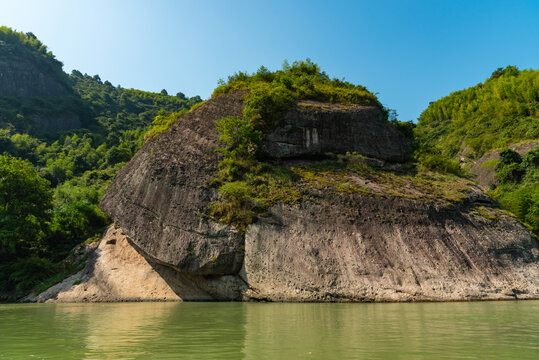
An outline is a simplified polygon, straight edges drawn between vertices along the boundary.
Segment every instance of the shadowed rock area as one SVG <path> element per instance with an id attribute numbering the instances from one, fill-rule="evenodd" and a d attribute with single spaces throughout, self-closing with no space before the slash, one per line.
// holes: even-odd
<path id="1" fill-rule="evenodd" d="M 11 59 L 0 59 L 0 96 L 18 96 L 22 98 L 37 97 L 57 97 L 71 94 L 65 85 L 56 80 L 52 75 L 40 70 L 38 66 L 25 59 L 15 61 Z"/>
<path id="2" fill-rule="evenodd" d="M 405 161 L 410 149 L 409 143 L 395 128 L 388 126 L 380 109 L 375 106 L 370 106 L 331 104 L 309 101 L 300 101 L 298 105 L 286 114 L 283 126 L 276 129 L 266 137 L 262 151 L 265 156 L 281 158 L 320 155 L 330 152 L 338 153 L 355 152 L 382 160 L 401 162 Z"/>
<path id="3" fill-rule="evenodd" d="M 536 240 L 518 221 L 498 211 L 478 188 L 469 185 L 464 199 L 452 204 L 424 200 L 425 190 L 413 189 L 413 196 L 405 197 L 387 194 L 336 192 L 322 186 L 309 188 L 309 195 L 294 205 L 278 204 L 269 209 L 269 214 L 248 227 L 245 236 L 229 226 L 214 223 L 205 216 L 207 207 L 217 196 L 216 191 L 207 185 L 215 173 L 221 155 L 215 152 L 218 138 L 215 121 L 227 116 L 242 116 L 242 91 L 216 97 L 180 118 L 166 131 L 147 143 L 121 171 L 102 199 L 101 206 L 113 218 L 129 240 L 128 244 L 150 263 L 163 278 L 182 300 L 252 300 L 293 301 L 371 301 L 462 300 L 539 298 L 539 252 Z M 304 107 L 301 103 L 286 115 L 288 124 L 268 135 L 265 147 L 267 153 L 279 157 L 307 157 L 329 151 L 355 151 L 383 160 L 397 161 L 405 158 L 409 145 L 383 121 L 373 108 L 311 103 Z M 352 128 L 365 133 L 351 134 L 341 142 L 356 148 L 337 147 L 336 134 L 345 132 L 348 123 Z M 377 184 L 350 174 L 347 181 L 378 189 Z M 479 205 L 494 215 L 487 217 L 471 210 Z M 370 144 L 353 144 L 356 139 L 375 139 Z M 387 142 L 387 149 L 380 145 L 381 139 Z M 181 296 L 186 290 L 195 295 Z"/>

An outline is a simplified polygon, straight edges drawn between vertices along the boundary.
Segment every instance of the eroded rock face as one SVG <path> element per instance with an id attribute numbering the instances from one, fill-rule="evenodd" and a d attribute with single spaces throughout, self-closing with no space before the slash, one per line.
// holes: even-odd
<path id="1" fill-rule="evenodd" d="M 369 157 L 396 162 L 403 162 L 410 151 L 410 144 L 397 130 L 386 122 L 380 109 L 375 106 L 369 106 L 330 104 L 311 101 L 302 101 L 285 115 L 283 126 L 278 128 L 267 136 L 261 153 L 265 156 L 282 158 L 320 155 L 330 152 L 338 153 L 355 152 Z"/>
<path id="2" fill-rule="evenodd" d="M 298 206 L 279 205 L 270 210 L 271 216 L 252 225 L 247 232 L 245 263 L 242 275 L 253 291 L 249 293 L 250 297 L 277 301 L 425 301 L 539 298 L 539 252 L 536 242 L 526 229 L 512 218 L 501 215 L 497 220 L 490 220 L 457 208 L 440 208 L 426 205 L 418 201 L 344 195 L 334 202 L 304 203 Z"/>
<path id="3" fill-rule="evenodd" d="M 241 98 L 244 93 L 234 93 L 222 96 L 207 102 L 194 111 L 183 116 L 164 133 L 146 143 L 130 162 L 121 170 L 115 181 L 108 189 L 101 202 L 102 207 L 124 230 L 138 247 L 155 260 L 169 265 L 185 273 L 201 275 L 218 275 L 235 274 L 240 269 L 243 259 L 243 238 L 232 227 L 216 224 L 203 216 L 209 203 L 216 199 L 216 191 L 207 187 L 209 180 L 214 176 L 220 156 L 216 151 L 218 136 L 216 129 L 216 121 L 227 116 L 242 116 L 243 104 Z"/>
<path id="4" fill-rule="evenodd" d="M 8 59 L 0 59 L 0 96 L 18 96 L 22 98 L 37 97 L 55 97 L 68 95 L 69 91 L 65 86 L 50 75 L 42 71 L 35 65 L 29 61 L 24 59 L 19 61 L 15 61 Z"/>
<path id="5" fill-rule="evenodd" d="M 179 290 L 186 281 L 215 300 L 332 301 L 392 301 L 539 298 L 539 251 L 535 238 L 513 218 L 500 214 L 488 219 L 470 210 L 475 206 L 493 206 L 479 189 L 472 190 L 464 202 L 451 205 L 438 205 L 420 200 L 313 189 L 312 197 L 295 205 L 278 205 L 270 209 L 270 216 L 248 227 L 245 238 L 231 227 L 213 223 L 204 216 L 207 206 L 216 199 L 216 192 L 206 184 L 215 174 L 220 156 L 216 151 L 218 138 L 215 121 L 227 116 L 242 116 L 242 93 L 236 92 L 215 98 L 180 119 L 165 132 L 147 143 L 121 171 L 102 199 L 101 206 L 122 228 L 133 247 L 148 260 L 170 270 L 167 283 L 172 283 L 176 272 Z M 299 134 L 317 121 L 318 111 L 327 119 L 342 125 L 320 125 L 320 129 L 342 132 L 347 121 L 345 109 L 332 105 L 323 110 L 309 107 L 293 109 L 288 116 L 301 129 L 285 143 L 294 145 L 298 154 L 309 155 L 314 146 L 322 152 L 334 145 L 322 141 L 319 133 L 309 135 L 309 143 Z M 378 148 L 377 153 L 382 159 L 397 159 L 406 145 L 400 143 Z M 359 117 L 376 110 L 359 108 L 351 112 Z M 276 140 L 274 153 L 292 148 Z M 380 138 L 391 139 L 392 130 L 383 130 Z M 267 138 L 274 139 L 284 135 L 278 130 Z M 353 141 L 355 135 L 351 135 L 347 141 Z M 393 149 L 384 156 L 385 149 Z"/>
<path id="6" fill-rule="evenodd" d="M 201 275 L 224 275 L 237 273 L 243 261 L 243 238 L 233 228 L 216 224 L 204 217 L 208 205 L 217 198 L 215 190 L 208 187 L 208 183 L 215 174 L 221 154 L 214 152 L 218 146 L 216 121 L 227 116 L 242 116 L 244 105 L 242 99 L 246 92 L 234 92 L 210 100 L 195 110 L 183 116 L 166 131 L 147 143 L 121 171 L 102 199 L 101 206 L 148 256 L 174 267 L 183 272 Z M 380 109 L 373 107 L 310 104 L 295 106 L 286 117 L 286 126 L 269 135 L 263 149 L 276 157 L 324 154 L 328 151 L 358 151 L 367 155 L 376 155 L 383 159 L 402 160 L 406 154 L 407 144 L 398 132 L 384 123 Z M 299 134 L 305 131 L 311 131 L 307 143 Z"/>
<path id="7" fill-rule="evenodd" d="M 211 279 L 205 279 L 200 276 L 191 276 L 177 272 L 169 267 L 156 263 L 145 257 L 139 249 L 131 243 L 123 231 L 116 224 L 112 224 L 107 230 L 102 239 L 98 242 L 87 245 L 82 249 L 88 260 L 84 269 L 36 296 L 24 298 L 22 302 L 106 302 L 129 301 L 196 301 L 237 300 L 237 296 L 243 292 L 237 288 L 245 285 L 238 278 L 229 276 L 215 277 Z"/>

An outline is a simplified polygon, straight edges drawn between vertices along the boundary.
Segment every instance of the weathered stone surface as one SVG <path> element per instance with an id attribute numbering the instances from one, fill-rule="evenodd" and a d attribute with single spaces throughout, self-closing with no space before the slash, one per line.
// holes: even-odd
<path id="1" fill-rule="evenodd" d="M 226 116 L 241 116 L 244 104 L 241 100 L 243 93 L 233 93 L 216 98 L 202 105 L 194 111 L 183 116 L 165 132 L 147 143 L 121 171 L 102 199 L 101 206 L 124 230 L 136 245 L 149 256 L 160 262 L 168 264 L 185 273 L 204 275 L 223 275 L 236 273 L 241 266 L 243 258 L 243 239 L 236 231 L 229 227 L 216 224 L 202 217 L 208 204 L 216 198 L 215 190 L 206 188 L 208 181 L 214 176 L 220 155 L 216 152 L 218 137 L 216 129 L 216 121 Z"/>
<path id="2" fill-rule="evenodd" d="M 503 215 L 498 220 L 489 220 L 459 208 L 437 208 L 414 200 L 352 196 L 345 202 L 344 194 L 340 201 L 302 204 L 295 207 L 280 205 L 271 209 L 271 217 L 251 225 L 247 232 L 245 264 L 241 274 L 251 289 L 248 295 L 253 298 L 277 301 L 430 301 L 539 298 L 539 252 L 537 243 L 527 230 L 514 219 Z"/>
<path id="3" fill-rule="evenodd" d="M 283 126 L 268 134 L 262 148 L 262 155 L 269 157 L 293 157 L 321 155 L 330 152 L 338 153 L 353 152 L 383 160 L 398 162 L 404 162 L 410 150 L 410 144 L 397 130 L 386 122 L 380 109 L 375 106 L 368 106 L 333 104 L 322 103 L 311 101 L 302 101 L 285 115 Z"/>
<path id="4" fill-rule="evenodd" d="M 18 96 L 24 98 L 35 97 L 55 97 L 68 95 L 69 91 L 64 85 L 50 75 L 44 72 L 31 62 L 25 59 L 20 59 L 18 62 L 11 59 L 0 59 L 0 96 Z"/>
<path id="5" fill-rule="evenodd" d="M 22 302 L 103 302 L 126 301 L 198 301 L 237 300 L 246 285 L 236 277 L 217 277 L 207 280 L 202 277 L 184 275 L 170 268 L 156 263 L 144 256 L 139 249 L 134 246 L 120 228 L 113 224 L 107 230 L 100 242 L 88 245 L 84 248 L 88 260 L 84 269 L 36 296 L 24 298 Z M 204 288 L 198 285 L 202 284 Z"/>

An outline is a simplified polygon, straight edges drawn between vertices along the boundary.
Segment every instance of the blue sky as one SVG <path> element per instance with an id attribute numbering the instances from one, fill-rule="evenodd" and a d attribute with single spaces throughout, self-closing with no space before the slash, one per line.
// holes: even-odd
<path id="1" fill-rule="evenodd" d="M 438 1 L 291 1 L 246 1 L 224 0 L 220 1 L 114 0 L 70 1 L 50 0 L 44 1 L 0 0 L 0 23 L 24 32 L 31 31 L 47 45 L 63 63 L 66 72 L 76 69 L 126 87 L 159 92 L 163 87 L 171 94 L 181 91 L 190 96 L 209 97 L 218 80 L 239 70 L 253 72 L 262 64 L 273 70 L 280 67 L 284 59 L 293 60 L 309 58 L 318 63 L 329 75 L 363 85 L 377 94 L 384 105 L 397 110 L 400 120 L 415 120 L 428 103 L 454 91 L 482 82 L 497 68 L 511 64 L 523 68 L 539 69 L 539 1 L 498 0 Z"/>

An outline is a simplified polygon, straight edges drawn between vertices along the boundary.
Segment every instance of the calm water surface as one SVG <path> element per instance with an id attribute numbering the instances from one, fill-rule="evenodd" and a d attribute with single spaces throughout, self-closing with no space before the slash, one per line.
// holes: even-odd
<path id="1" fill-rule="evenodd" d="M 291 304 L 269 303 L 127 303 L 105 304 L 49 304 L 0 305 L 0 359 L 539 359 L 539 301 L 508 302 L 381 304 Z"/>

